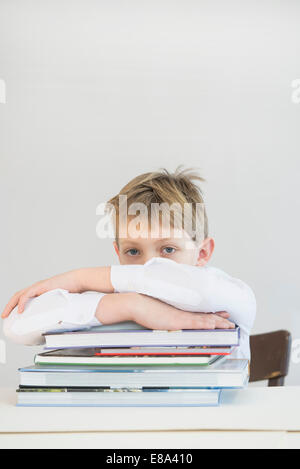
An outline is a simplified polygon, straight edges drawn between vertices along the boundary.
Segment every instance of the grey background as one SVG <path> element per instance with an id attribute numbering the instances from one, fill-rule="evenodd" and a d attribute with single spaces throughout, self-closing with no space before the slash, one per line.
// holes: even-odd
<path id="1" fill-rule="evenodd" d="M 212 263 L 249 283 L 257 294 L 258 312 L 254 333 L 283 328 L 291 330 L 295 339 L 300 339 L 299 255 L 300 105 L 292 102 L 292 81 L 300 77 L 300 1 L 293 1 L 133 0 L 0 0 L 0 78 L 5 80 L 7 88 L 7 104 L 0 104 L 0 198 L 1 220 L 0 245 L 0 302 L 1 310 L 14 292 L 43 278 L 78 267 L 118 263 L 110 242 L 96 238 L 96 206 L 113 195 L 136 174 L 164 166 L 173 171 L 179 163 L 197 167 L 208 182 L 204 185 L 212 236 L 216 239 L 216 250 Z M 7 342 L 7 363 L 0 365 L 0 385 L 16 386 L 18 366 L 31 364 L 37 348 L 26 348 Z M 300 384 L 300 367 L 294 354 L 288 385 Z"/>

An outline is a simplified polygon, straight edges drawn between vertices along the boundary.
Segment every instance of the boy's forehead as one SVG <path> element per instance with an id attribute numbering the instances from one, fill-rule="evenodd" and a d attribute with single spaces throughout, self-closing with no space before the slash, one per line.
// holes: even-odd
<path id="1" fill-rule="evenodd" d="M 171 226 L 164 226 L 161 224 L 155 226 L 149 227 L 142 226 L 137 227 L 133 230 L 130 229 L 130 223 L 128 223 L 126 227 L 120 227 L 120 233 L 123 236 L 119 236 L 119 241 L 125 243 L 126 241 L 130 242 L 135 241 L 137 242 L 145 240 L 149 240 L 153 242 L 161 242 L 171 240 L 189 240 L 191 239 L 187 232 L 180 228 L 175 228 Z"/>

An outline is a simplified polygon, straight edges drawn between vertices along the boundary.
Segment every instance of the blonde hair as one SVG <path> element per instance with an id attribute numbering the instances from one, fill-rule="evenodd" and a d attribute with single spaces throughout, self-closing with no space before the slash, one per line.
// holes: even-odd
<path id="1" fill-rule="evenodd" d="M 118 242 L 118 235 L 119 229 L 118 222 L 120 210 L 120 196 L 127 196 L 127 202 L 128 206 L 133 203 L 141 203 L 150 208 L 154 204 L 158 204 L 167 203 L 168 205 L 177 204 L 183 209 L 186 204 L 190 204 L 191 208 L 192 226 L 196 226 L 197 216 L 197 205 L 201 204 L 202 208 L 201 227 L 202 236 L 208 238 L 208 222 L 206 210 L 204 204 L 203 194 L 201 189 L 194 181 L 201 182 L 206 181 L 192 168 L 183 169 L 181 164 L 174 173 L 170 173 L 167 169 L 162 168 L 158 171 L 150 172 L 139 175 L 133 179 L 122 188 L 118 194 L 110 199 L 107 203 L 107 211 L 115 210 L 116 217 L 115 220 L 115 236 L 117 244 Z M 174 220 L 171 222 L 174 227 Z"/>

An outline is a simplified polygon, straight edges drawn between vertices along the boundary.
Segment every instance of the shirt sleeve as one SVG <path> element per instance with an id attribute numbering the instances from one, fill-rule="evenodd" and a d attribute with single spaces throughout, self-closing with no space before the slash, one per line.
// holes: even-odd
<path id="1" fill-rule="evenodd" d="M 99 302 L 105 294 L 96 292 L 86 292 L 81 294 L 71 293 L 62 289 L 56 289 L 29 300 L 22 315 L 18 314 L 16 308 L 4 322 L 3 328 L 5 336 L 18 343 L 26 345 L 39 345 L 45 342 L 43 335 L 45 332 L 56 331 L 79 330 L 101 325 L 95 316 L 95 313 Z"/>
<path id="2" fill-rule="evenodd" d="M 115 265 L 111 267 L 111 282 L 116 292 L 128 292 L 133 291 L 151 296 L 183 310 L 194 312 L 215 313 L 219 311 L 227 311 L 230 315 L 230 319 L 249 334 L 254 322 L 256 311 L 256 301 L 252 290 L 243 282 L 230 276 L 221 270 L 211 267 L 200 267 L 177 263 L 169 259 L 159 258 L 153 258 L 143 265 Z"/>

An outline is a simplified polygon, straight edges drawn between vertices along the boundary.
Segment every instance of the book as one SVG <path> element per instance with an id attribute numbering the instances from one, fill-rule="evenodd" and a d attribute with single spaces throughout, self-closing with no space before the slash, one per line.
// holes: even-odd
<path id="1" fill-rule="evenodd" d="M 126 321 L 125 323 L 118 323 L 118 327 L 106 326 L 101 326 L 86 330 L 74 332 L 54 332 L 45 334 L 46 348 L 50 349 L 86 347 L 118 347 L 149 346 L 153 347 L 160 346 L 209 346 L 213 347 L 220 346 L 239 346 L 240 328 L 238 327 L 226 330 L 222 329 L 208 330 L 191 330 L 187 329 L 176 331 L 164 331 L 147 329 L 137 324 L 133 326 Z"/>
<path id="2" fill-rule="evenodd" d="M 133 348 L 129 349 L 107 349 L 111 352 L 105 352 L 106 349 L 94 348 L 72 348 L 53 350 L 35 355 L 35 364 L 70 365 L 88 365 L 92 366 L 103 365 L 119 365 L 132 365 L 136 364 L 145 366 L 154 364 L 163 365 L 187 365 L 189 364 L 201 366 L 207 366 L 219 359 L 225 356 L 229 353 L 227 348 L 225 354 L 223 349 L 203 349 L 201 354 L 194 353 L 193 348 L 185 348 L 185 354 L 182 349 L 172 348 L 148 349 L 150 350 L 143 352 L 141 347 L 137 349 Z M 211 350 L 213 353 L 206 353 Z"/>
<path id="3" fill-rule="evenodd" d="M 218 361 L 207 367 L 191 366 L 193 365 L 175 367 L 167 366 L 150 365 L 146 367 L 136 365 L 126 366 L 99 366 L 95 367 L 85 366 L 55 366 L 37 365 L 20 369 L 20 385 L 34 387 L 113 387 L 124 388 L 128 387 L 132 388 L 153 387 L 175 387 L 230 388 L 235 387 L 242 388 L 248 383 L 248 360 L 228 359 Z"/>
<path id="4" fill-rule="evenodd" d="M 199 347 L 193 346 L 176 346 L 146 347 L 137 346 L 133 347 L 107 348 L 94 348 L 97 350 L 96 355 L 105 356 L 121 355 L 132 356 L 143 356 L 152 355 L 169 356 L 167 355 L 178 356 L 192 355 L 199 356 L 213 355 L 220 356 L 229 356 L 233 351 L 235 347 L 211 347 L 203 346 Z"/>
<path id="5" fill-rule="evenodd" d="M 220 398 L 220 390 L 212 390 L 177 388 L 150 388 L 146 389 L 118 388 L 23 388 L 17 389 L 17 406 L 30 406 L 37 407 L 42 406 L 57 407 L 61 406 L 68 407 L 119 407 L 123 406 L 128 407 L 147 407 L 162 406 L 166 407 L 170 406 L 175 407 L 208 406 L 218 406 Z"/>

